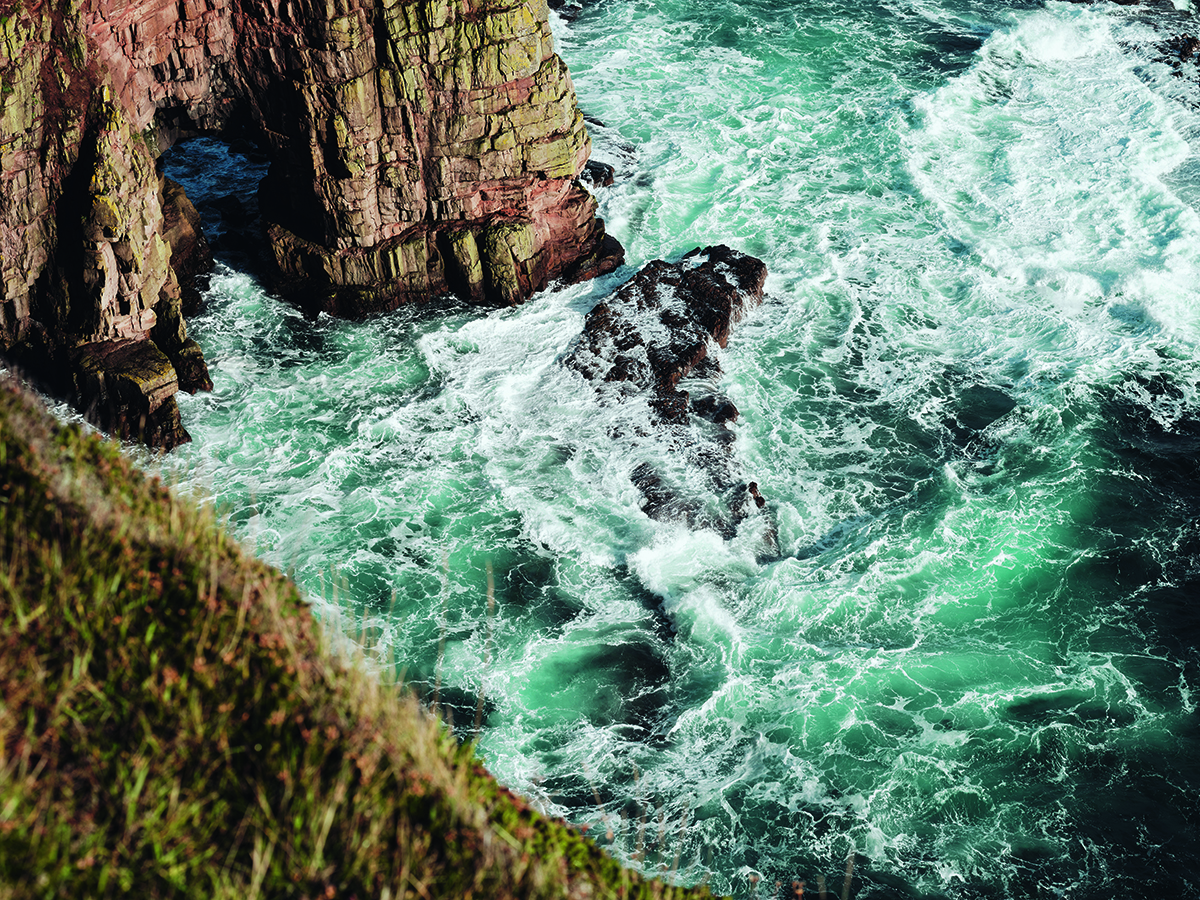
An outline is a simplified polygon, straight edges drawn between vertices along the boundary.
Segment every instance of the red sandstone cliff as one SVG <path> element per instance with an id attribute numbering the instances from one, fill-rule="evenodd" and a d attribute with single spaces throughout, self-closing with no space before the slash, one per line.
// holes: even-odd
<path id="1" fill-rule="evenodd" d="M 168 261 L 197 257 L 193 215 L 184 197 L 155 173 L 155 158 L 179 138 L 235 128 L 258 136 L 273 158 L 261 199 L 282 287 L 335 314 L 360 315 L 450 290 L 477 301 L 517 303 L 555 278 L 581 279 L 617 266 L 620 251 L 595 217 L 595 202 L 576 180 L 591 148 L 566 67 L 554 53 L 542 0 L 20 0 L 0 3 L 0 349 L 32 368 L 55 376 L 104 426 L 166 447 L 185 439 L 172 396 L 178 386 L 193 390 L 208 385 L 202 360 L 182 321 L 179 281 Z"/>

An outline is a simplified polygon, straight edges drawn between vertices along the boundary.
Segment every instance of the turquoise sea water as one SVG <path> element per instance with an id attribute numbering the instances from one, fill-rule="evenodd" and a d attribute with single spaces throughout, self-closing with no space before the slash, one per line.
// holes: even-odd
<path id="1" fill-rule="evenodd" d="M 598 191 L 604 218 L 629 251 L 630 267 L 597 283 L 545 292 L 520 308 L 480 312 L 450 303 L 354 323 L 308 318 L 270 295 L 228 255 L 191 330 L 205 349 L 217 389 L 181 402 L 194 442 L 165 461 L 174 478 L 212 497 L 251 546 L 298 577 L 324 613 L 401 661 L 406 676 L 472 735 L 493 773 L 545 810 L 584 826 L 623 861 L 739 896 L 770 898 L 823 874 L 838 895 L 848 854 L 855 853 L 854 897 L 1200 897 L 1200 525 L 1200 91 L 1193 77 L 1175 77 L 1156 46 L 1179 26 L 1166 13 L 1098 5 L 909 0 L 808 3 L 785 0 L 597 0 L 555 33 L 593 127 L 595 157 L 616 167 L 617 184 Z M 738 404 L 737 465 L 760 485 L 779 535 L 780 558 L 764 558 L 764 520 L 750 520 L 733 540 L 646 517 L 628 473 L 653 460 L 701 504 L 717 502 L 659 438 L 640 436 L 643 406 L 603 407 L 561 360 L 591 306 L 644 262 L 720 241 L 765 259 L 771 271 L 766 300 L 721 353 L 721 388 Z M 192 143 L 170 163 L 194 194 L 251 193 L 259 172 L 214 143 Z"/>

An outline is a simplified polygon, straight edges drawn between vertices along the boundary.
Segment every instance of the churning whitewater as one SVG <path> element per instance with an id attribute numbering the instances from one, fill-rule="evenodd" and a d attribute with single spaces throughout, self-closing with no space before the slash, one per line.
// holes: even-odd
<path id="1" fill-rule="evenodd" d="M 469 737 L 500 780 L 581 826 L 624 862 L 726 893 L 768 900 L 822 874 L 836 895 L 851 857 L 854 897 L 1200 897 L 1200 651 L 1200 215 L 1200 96 L 1194 63 L 1169 60 L 1163 43 L 1190 21 L 1161 9 L 951 0 L 598 0 L 553 27 L 593 130 L 594 157 L 616 168 L 616 184 L 596 190 L 610 231 L 627 247 L 631 266 L 596 283 L 548 291 L 521 307 L 485 313 L 449 302 L 354 323 L 305 316 L 266 293 L 223 232 L 221 195 L 251 196 L 262 171 L 219 144 L 197 141 L 175 153 L 168 168 L 202 207 L 222 258 L 192 332 L 209 360 L 216 391 L 180 400 L 193 443 L 165 460 L 175 479 L 212 500 L 253 548 L 297 577 L 323 612 L 382 652 Z M 604 405 L 564 360 L 588 310 L 645 262 L 724 242 L 768 263 L 767 298 L 721 352 L 720 388 L 740 409 L 734 462 L 768 499 L 767 516 L 747 519 L 734 538 L 648 517 L 630 471 L 651 461 L 699 505 L 718 503 L 636 403 Z"/>

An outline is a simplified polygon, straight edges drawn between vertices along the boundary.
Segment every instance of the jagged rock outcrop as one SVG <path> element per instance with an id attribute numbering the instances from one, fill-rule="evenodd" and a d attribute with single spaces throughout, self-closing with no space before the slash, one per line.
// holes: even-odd
<path id="1" fill-rule="evenodd" d="M 610 298 L 597 304 L 586 316 L 584 330 L 565 362 L 593 381 L 628 383 L 634 390 L 651 392 L 653 405 L 665 422 L 685 422 L 689 396 L 676 388 L 708 356 L 710 343 L 726 347 L 732 327 L 740 321 L 746 310 L 761 304 L 767 269 L 762 261 L 722 245 L 692 251 L 674 263 L 657 260 L 650 262 Z"/>
<path id="2" fill-rule="evenodd" d="M 613 269 L 619 262 L 619 247 L 606 238 L 592 198 L 576 180 L 590 153 L 590 143 L 566 67 L 553 52 L 545 3 L 520 0 L 440 0 L 347 5 L 316 39 L 280 58 L 270 32 L 248 41 L 245 53 L 249 76 L 284 87 L 253 92 L 262 99 L 254 113 L 274 147 L 276 161 L 261 193 L 276 261 L 287 282 L 330 310 L 354 315 L 448 288 L 472 299 L 514 304 L 558 277 L 577 279 Z M 289 122 L 300 122 L 305 141 L 289 135 Z"/>
<path id="3" fill-rule="evenodd" d="M 733 327 L 762 300 L 767 268 L 762 261 L 722 245 L 693 250 L 676 262 L 651 261 L 611 297 L 596 305 L 586 317 L 583 331 L 563 361 L 596 385 L 603 401 L 621 402 L 634 397 L 645 397 L 658 427 L 686 431 L 672 446 L 691 467 L 705 473 L 710 486 L 723 500 L 724 510 L 715 516 L 667 481 L 657 467 L 647 461 L 636 465 L 629 475 L 644 497 L 643 510 L 653 518 L 685 520 L 692 526 L 711 527 L 730 537 L 741 521 L 766 505 L 755 483 L 740 479 L 731 451 L 735 433 L 727 426 L 738 418 L 738 409 L 714 386 L 721 367 L 709 349 L 726 346 Z M 690 376 L 703 386 L 695 395 L 679 386 Z"/>
<path id="4" fill-rule="evenodd" d="M 516 303 L 556 279 L 579 280 L 616 268 L 623 254 L 595 216 L 595 202 L 577 180 L 591 147 L 567 69 L 554 52 L 543 0 L 45 0 L 0 0 L 0 266 L 0 348 L 30 367 L 59 372 L 82 405 L 105 409 L 128 402 L 78 368 L 81 346 L 151 341 L 167 356 L 184 388 L 204 387 L 208 379 L 181 315 L 184 292 L 172 264 L 194 272 L 196 234 L 180 191 L 155 174 L 155 158 L 177 140 L 202 133 L 238 132 L 259 140 L 273 161 L 259 198 L 282 289 L 334 314 L 358 316 L 451 290 L 479 302 Z M 145 389 L 140 409 L 114 417 L 177 443 L 187 435 L 164 425 L 174 406 L 156 377 Z"/>
<path id="5" fill-rule="evenodd" d="M 0 349 L 68 395 L 99 424 L 167 449 L 187 439 L 173 395 L 181 387 L 173 361 L 187 374 L 183 387 L 191 390 L 210 385 L 198 346 L 188 338 L 182 316 L 180 286 L 169 264 L 172 249 L 163 236 L 163 187 L 155 170 L 156 152 L 114 99 L 111 87 L 103 82 L 83 35 L 83 18 L 78 9 L 19 6 L 0 16 L 0 265 L 4 291 L 0 309 Z M 116 367 L 105 374 L 108 359 Z"/>

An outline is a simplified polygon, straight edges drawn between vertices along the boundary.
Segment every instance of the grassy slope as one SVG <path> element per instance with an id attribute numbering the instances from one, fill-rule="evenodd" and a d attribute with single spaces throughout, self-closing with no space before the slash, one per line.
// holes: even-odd
<path id="1" fill-rule="evenodd" d="M 536 813 L 502 788 L 420 707 L 329 652 L 295 587 L 276 571 L 249 556 L 206 515 L 134 469 L 113 444 L 56 423 L 28 396 L 0 378 L 0 897 L 53 896 L 254 897 L 633 897 L 692 896 L 624 871 L 579 834 Z"/>

